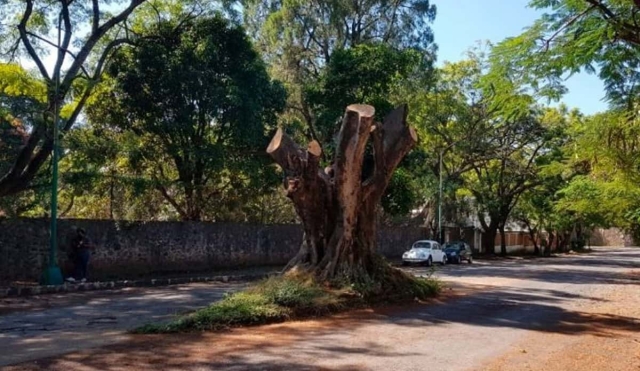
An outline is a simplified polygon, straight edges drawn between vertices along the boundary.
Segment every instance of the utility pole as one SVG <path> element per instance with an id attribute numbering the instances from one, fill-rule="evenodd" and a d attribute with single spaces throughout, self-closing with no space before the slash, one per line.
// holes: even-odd
<path id="1" fill-rule="evenodd" d="M 60 75 L 60 71 L 54 71 L 55 89 L 53 131 L 52 175 L 51 198 L 50 229 L 50 240 L 49 263 L 43 274 L 42 283 L 48 285 L 61 285 L 63 282 L 62 272 L 57 263 L 57 251 L 58 247 L 57 240 L 57 206 L 58 184 L 59 137 L 59 120 L 60 108 L 57 100 L 59 95 Z M 60 13 L 58 21 L 58 53 L 60 53 L 61 37 L 61 24 L 62 18 Z"/>
<path id="2" fill-rule="evenodd" d="M 438 208 L 438 242 L 444 243 L 444 239 L 442 235 L 442 204 L 443 182 L 443 174 L 442 176 L 443 168 L 443 158 L 444 150 L 439 151 L 439 185 Z"/>
<path id="3" fill-rule="evenodd" d="M 439 185 L 438 208 L 438 242 L 444 243 L 444 235 L 442 232 L 442 204 L 443 182 L 443 157 L 444 153 L 457 144 L 462 141 L 457 141 L 442 149 L 439 153 Z"/>

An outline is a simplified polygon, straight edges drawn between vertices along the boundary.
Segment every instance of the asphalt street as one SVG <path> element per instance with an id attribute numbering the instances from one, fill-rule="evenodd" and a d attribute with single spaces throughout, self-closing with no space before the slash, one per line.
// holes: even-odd
<path id="1" fill-rule="evenodd" d="M 295 334 L 296 324 L 286 324 L 291 331 L 282 333 L 282 339 L 292 339 L 286 345 L 276 342 L 224 351 L 203 350 L 196 340 L 175 345 L 165 354 L 160 346 L 154 350 L 154 355 L 174 365 L 172 369 L 222 370 L 269 369 L 324 369 L 417 370 L 449 370 L 483 369 L 482 365 L 511 350 L 530 334 L 595 335 L 617 330 L 640 329 L 640 318 L 619 316 L 591 317 L 588 312 L 610 301 L 614 291 L 632 288 L 637 294 L 640 284 L 640 276 L 633 275 L 640 270 L 640 248 L 599 248 L 593 253 L 543 259 L 484 261 L 436 268 L 435 275 L 448 284 L 452 291 L 461 290 L 465 293 L 439 302 L 378 311 L 348 320 L 349 325 L 340 325 L 340 319 L 328 330 L 303 331 L 304 321 Z M 174 314 L 200 307 L 218 299 L 226 292 L 238 289 L 238 284 L 200 284 L 95 294 L 77 302 L 11 313 L 0 317 L 0 366 L 130 341 L 125 331 L 141 324 L 168 319 Z M 417 275 L 429 275 L 430 267 L 409 267 L 409 271 Z M 255 328 L 251 333 L 270 340 L 269 329 Z M 201 353 L 197 361 L 179 357 Z M 108 369 L 107 364 L 97 365 L 92 369 Z"/>

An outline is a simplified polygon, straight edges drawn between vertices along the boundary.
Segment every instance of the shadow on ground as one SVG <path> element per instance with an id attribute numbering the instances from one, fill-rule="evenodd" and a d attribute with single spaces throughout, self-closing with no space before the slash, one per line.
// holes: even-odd
<path id="1" fill-rule="evenodd" d="M 448 334 L 464 332 L 471 334 L 490 327 L 498 335 L 500 329 L 514 329 L 574 336 L 614 337 L 621 333 L 637 332 L 640 327 L 640 318 L 597 312 L 589 309 L 608 300 L 581 293 L 572 292 L 571 285 L 565 289 L 505 287 L 480 288 L 429 303 L 351 312 L 329 318 L 234 330 L 224 333 L 181 334 L 168 336 L 133 336 L 126 342 L 97 349 L 82 351 L 18 366 L 7 370 L 103 370 L 112 371 L 126 369 L 146 370 L 169 369 L 208 370 L 243 370 L 250 369 L 273 370 L 323 370 L 312 366 L 316 360 L 331 360 L 341 365 L 340 370 L 357 370 L 366 368 L 363 364 L 353 363 L 354 356 L 384 359 L 406 359 L 425 352 L 406 345 L 401 353 L 381 345 L 380 337 L 394 337 L 401 339 L 426 337 L 440 329 Z M 640 276 L 630 274 L 627 263 L 636 266 L 637 262 L 626 256 L 598 252 L 599 256 L 546 260 L 534 263 L 532 269 L 524 270 L 518 263 L 501 266 L 486 265 L 454 267 L 460 276 L 492 276 L 555 283 L 636 285 L 640 293 Z M 640 255 L 631 255 L 637 259 Z M 596 267 L 591 270 L 584 267 Z"/>
<path id="2" fill-rule="evenodd" d="M 474 264 L 467 264 L 440 266 L 435 267 L 438 276 L 444 279 L 454 281 L 461 278 L 485 278 L 489 277 L 535 281 L 547 283 L 564 283 L 589 285 L 596 284 L 621 285 L 635 285 L 640 283 L 640 279 L 627 274 L 629 269 L 640 269 L 640 249 L 612 249 L 599 249 L 588 255 L 569 256 L 561 258 L 543 258 L 525 261 L 521 260 L 483 262 Z M 413 266 L 405 269 L 417 275 L 429 275 L 430 268 L 418 266 Z"/>

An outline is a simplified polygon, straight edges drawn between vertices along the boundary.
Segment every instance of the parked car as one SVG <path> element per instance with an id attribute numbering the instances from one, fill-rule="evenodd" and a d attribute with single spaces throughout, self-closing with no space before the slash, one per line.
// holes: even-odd
<path id="1" fill-rule="evenodd" d="M 462 241 L 454 241 L 452 242 L 448 242 L 443 246 L 443 250 L 447 257 L 449 262 L 459 264 L 463 261 L 467 261 L 470 265 L 473 262 L 472 251 L 470 246 L 466 243 Z"/>
<path id="2" fill-rule="evenodd" d="M 439 243 L 431 240 L 421 240 L 414 243 L 409 251 L 406 251 L 403 255 L 403 265 L 414 264 L 423 264 L 430 266 L 436 262 L 440 263 L 444 266 L 447 262 L 447 256 L 443 251 Z"/>

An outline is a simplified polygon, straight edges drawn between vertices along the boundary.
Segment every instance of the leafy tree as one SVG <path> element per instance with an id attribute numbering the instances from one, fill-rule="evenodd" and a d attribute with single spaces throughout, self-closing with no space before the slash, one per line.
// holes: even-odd
<path id="1" fill-rule="evenodd" d="M 430 23 L 435 19 L 436 9 L 428 0 L 368 0 L 364 1 L 326 0 L 301 1 L 296 0 L 243 0 L 244 22 L 271 67 L 273 75 L 284 82 L 290 95 L 287 115 L 283 118 L 284 122 L 303 124 L 308 138 L 322 141 L 315 131 L 315 117 L 305 97 L 305 88 L 321 77 L 337 50 L 342 55 L 338 58 L 349 58 L 353 61 L 358 55 L 345 55 L 345 50 L 368 44 L 384 44 L 399 49 L 413 49 L 421 51 L 432 61 L 435 50 Z M 382 53 L 382 48 L 371 50 L 361 49 L 361 57 L 365 54 Z M 333 124 L 340 114 L 331 118 Z M 371 88 L 362 84 L 361 89 Z M 373 58 L 369 63 L 377 63 Z"/>
<path id="2" fill-rule="evenodd" d="M 88 112 L 92 122 L 105 130 L 134 133 L 138 143 L 129 160 L 133 168 L 144 169 L 144 175 L 153 181 L 154 186 L 171 205 L 183 220 L 201 220 L 204 216 L 203 211 L 211 204 L 222 200 L 224 194 L 244 189 L 257 189 L 269 179 L 274 179 L 272 167 L 266 167 L 257 149 L 267 142 L 266 134 L 273 128 L 277 114 L 284 106 L 285 92 L 279 84 L 271 81 L 262 62 L 240 27 L 231 25 L 220 16 L 181 22 L 177 27 L 174 22 L 162 22 L 147 34 L 136 41 L 136 47 L 118 53 L 109 69 L 114 85 L 97 98 Z"/>
<path id="3" fill-rule="evenodd" d="M 19 154 L 23 146 L 27 144 L 29 136 L 29 128 L 34 126 L 41 119 L 40 114 L 42 112 L 45 87 L 37 78 L 16 64 L 0 64 L 0 174 L 4 174 L 10 171 L 15 159 Z M 21 216 L 35 208 L 42 202 L 44 188 L 41 186 L 46 184 L 33 184 L 21 194 L 14 194 L 10 196 L 0 197 L 0 213 L 12 217 Z"/>
<path id="4" fill-rule="evenodd" d="M 468 194 L 462 194 L 458 191 L 463 187 L 463 174 L 471 170 L 473 162 L 482 161 L 485 157 L 479 147 L 481 143 L 475 139 L 487 134 L 483 126 L 488 113 L 480 100 L 482 96 L 478 80 L 482 72 L 481 61 L 475 57 L 456 63 L 445 62 L 441 68 L 435 70 L 432 75 L 424 75 L 401 86 L 393 93 L 400 99 L 405 99 L 412 108 L 409 119 L 416 124 L 416 129 L 421 139 L 410 158 L 421 154 L 422 169 L 416 171 L 413 175 L 429 173 L 433 181 L 422 182 L 423 194 L 421 215 L 434 236 L 438 236 L 439 188 L 438 179 L 440 175 L 440 157 L 442 157 L 442 176 L 443 182 L 442 205 L 442 221 L 450 223 L 460 224 L 468 206 Z"/>
<path id="5" fill-rule="evenodd" d="M 510 219 L 526 227 L 530 238 L 534 245 L 534 254 L 541 254 L 546 255 L 550 254 L 550 247 L 554 242 L 556 236 L 560 237 L 572 232 L 580 221 L 564 208 L 560 206 L 560 202 L 564 202 L 564 191 L 571 180 L 578 174 L 568 169 L 564 163 L 566 159 L 561 151 L 556 158 L 546 158 L 551 162 L 544 164 L 539 164 L 538 184 L 522 193 L 511 214 Z"/>
<path id="6" fill-rule="evenodd" d="M 504 229 L 510 216 L 522 193 L 538 184 L 537 163 L 539 157 L 543 154 L 549 139 L 545 129 L 534 114 L 527 117 L 522 117 L 515 120 L 505 120 L 498 117 L 488 129 L 493 131 L 495 135 L 492 139 L 493 143 L 488 143 L 486 150 L 491 151 L 492 159 L 472 164 L 472 170 L 465 178 L 465 187 L 469 189 L 473 195 L 477 204 L 479 221 L 483 229 L 483 245 L 490 253 L 493 249 L 496 231 L 499 231 L 502 237 L 501 253 L 506 255 L 506 248 L 504 234 Z"/>
<path id="7" fill-rule="evenodd" d="M 348 106 L 352 102 L 359 102 L 376 106 L 376 119 L 381 120 L 393 107 L 392 91 L 406 83 L 417 75 L 431 73 L 420 52 L 413 50 L 398 50 L 383 43 L 357 46 L 349 49 L 336 50 L 327 66 L 322 71 L 319 78 L 305 87 L 305 100 L 314 118 L 316 131 L 312 137 L 317 137 L 323 148 L 323 156 L 331 156 L 335 149 L 335 139 L 338 133 L 336 124 L 343 112 L 336 108 Z M 400 169 L 394 174 L 387 192 L 383 198 L 382 204 L 386 213 L 393 216 L 408 215 L 416 203 L 418 189 L 416 177 L 406 169 Z M 373 165 L 372 147 L 368 147 L 363 172 L 365 177 L 372 171 Z"/>
<path id="8" fill-rule="evenodd" d="M 104 11 L 106 5 L 115 1 L 95 1 L 89 2 L 69 1 L 3 0 L 0 13 L 0 56 L 4 59 L 14 60 L 23 56 L 35 64 L 40 80 L 45 88 L 42 101 L 43 107 L 40 117 L 29 130 L 29 138 L 14 159 L 10 170 L 0 175 L 0 197 L 17 193 L 26 188 L 47 160 L 53 148 L 52 134 L 54 113 L 67 104 L 69 112 L 59 125 L 63 134 L 74 125 L 93 89 L 102 74 L 105 63 L 120 46 L 128 42 L 127 29 L 124 22 L 144 0 L 131 0 L 116 14 Z M 52 68 L 48 70 L 43 58 L 51 49 L 56 57 Z M 61 31 L 60 43 L 51 41 L 55 36 L 53 31 L 58 24 Z"/>
<path id="9" fill-rule="evenodd" d="M 612 106 L 610 111 L 587 118 L 570 133 L 572 141 L 566 149 L 569 166 L 580 175 L 559 191 L 552 216 L 557 229 L 572 225 L 576 229 L 581 226 L 619 226 L 633 231 L 637 205 L 633 201 L 638 182 L 637 143 L 639 122 L 637 118 L 640 75 L 640 29 L 639 24 L 640 2 L 628 0 L 532 0 L 529 5 L 547 12 L 520 36 L 506 39 L 495 48 L 492 54 L 493 68 L 490 74 L 499 75 L 510 74 L 519 86 L 541 96 L 558 99 L 566 92 L 564 81 L 567 76 L 583 70 L 598 74 L 605 84 L 608 99 Z"/>
<path id="10" fill-rule="evenodd" d="M 636 216 L 639 209 L 640 175 L 640 163 L 638 120 L 632 113 L 622 109 L 614 108 L 607 112 L 594 115 L 579 121 L 573 127 L 570 135 L 573 139 L 567 147 L 567 157 L 571 159 L 569 165 L 582 175 L 569 185 L 562 191 L 564 196 L 559 207 L 572 213 L 586 227 L 602 227 L 615 226 L 636 234 L 639 225 Z"/>
<path id="11" fill-rule="evenodd" d="M 341 49 L 334 52 L 331 60 L 322 71 L 317 79 L 305 85 L 305 99 L 312 114 L 318 131 L 315 135 L 320 142 L 330 147 L 337 132 L 335 124 L 342 114 L 342 108 L 353 102 L 358 102 L 375 105 L 378 119 L 384 117 L 393 107 L 393 103 L 390 98 L 390 94 L 394 87 L 402 84 L 417 73 L 421 73 L 428 67 L 423 64 L 420 53 L 412 50 L 399 50 L 384 44 L 358 45 L 350 49 Z"/>
<path id="12" fill-rule="evenodd" d="M 297 66 L 289 66 L 315 75 L 319 74 L 323 66 L 327 64 L 335 50 L 348 49 L 362 44 L 381 43 L 403 48 L 414 48 L 425 50 L 433 49 L 433 34 L 428 24 L 435 19 L 436 9 L 428 0 L 369 0 L 357 2 L 341 0 L 337 1 L 315 0 L 311 1 L 267 0 L 244 0 L 245 23 L 269 58 L 277 58 L 297 64 Z"/>
<path id="13" fill-rule="evenodd" d="M 548 11 L 521 35 L 507 39 L 498 45 L 494 51 L 493 57 L 502 61 L 498 65 L 509 64 L 521 73 L 522 82 L 528 84 L 541 94 L 558 99 L 566 90 L 563 85 L 565 75 L 576 73 L 583 69 L 593 73 L 597 72 L 605 83 L 609 98 L 616 104 L 627 105 L 637 100 L 640 78 L 640 3 L 632 0 L 530 0 L 530 7 Z"/>

